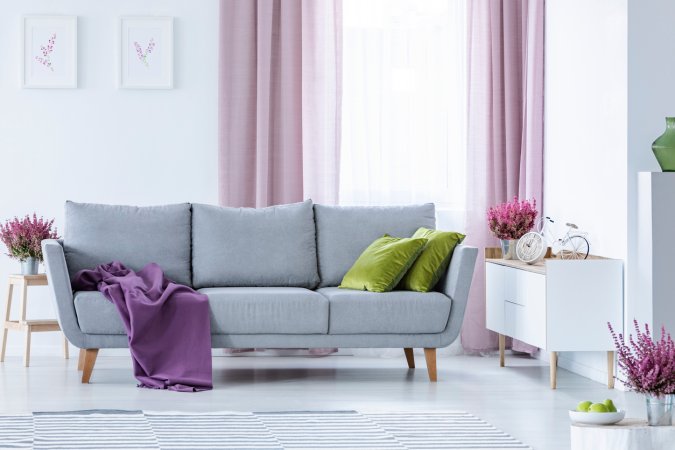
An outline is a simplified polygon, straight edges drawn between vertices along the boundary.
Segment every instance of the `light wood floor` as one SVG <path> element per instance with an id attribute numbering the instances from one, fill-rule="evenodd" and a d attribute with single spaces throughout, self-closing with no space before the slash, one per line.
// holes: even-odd
<path id="1" fill-rule="evenodd" d="M 402 349 L 400 358 L 371 358 L 347 356 L 319 357 L 214 357 L 214 391 L 190 394 L 137 389 L 131 371 L 131 363 L 128 357 L 108 356 L 102 349 L 89 385 L 82 385 L 76 368 L 77 357 L 66 361 L 57 356 L 34 356 L 30 368 L 24 368 L 19 357 L 8 357 L 0 367 L 0 413 L 59 410 L 104 409 L 128 409 L 199 411 L 233 410 L 238 411 L 320 410 L 462 410 L 475 414 L 537 449 L 554 450 L 570 449 L 568 410 L 584 399 L 599 401 L 611 397 L 619 407 L 626 408 L 630 417 L 644 417 L 644 406 L 639 395 L 617 391 L 559 368 L 557 391 L 549 390 L 548 366 L 536 359 L 509 356 L 507 368 L 499 368 L 498 357 L 443 357 L 438 359 L 438 383 L 429 383 L 423 355 L 416 354 L 417 370 L 408 370 Z"/>

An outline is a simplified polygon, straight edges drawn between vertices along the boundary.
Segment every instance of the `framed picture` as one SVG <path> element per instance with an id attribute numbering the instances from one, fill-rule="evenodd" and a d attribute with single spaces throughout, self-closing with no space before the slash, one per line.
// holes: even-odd
<path id="1" fill-rule="evenodd" d="M 120 42 L 119 87 L 124 88 L 149 89 L 171 89 L 173 85 L 173 17 L 122 17 L 120 21 Z"/>
<path id="2" fill-rule="evenodd" d="M 25 16 L 23 20 L 23 59 L 21 78 L 23 88 L 77 88 L 77 16 Z"/>

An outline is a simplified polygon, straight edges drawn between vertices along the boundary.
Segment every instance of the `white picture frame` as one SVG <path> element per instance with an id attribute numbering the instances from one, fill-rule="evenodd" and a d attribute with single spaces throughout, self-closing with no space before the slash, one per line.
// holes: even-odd
<path id="1" fill-rule="evenodd" d="M 173 41 L 173 17 L 138 17 L 126 16 L 120 18 L 118 86 L 123 89 L 173 89 L 174 56 Z"/>
<path id="2" fill-rule="evenodd" d="M 77 60 L 77 16 L 70 16 L 31 15 L 22 17 L 22 42 L 21 87 L 26 88 L 77 88 L 77 73 L 78 69 Z"/>

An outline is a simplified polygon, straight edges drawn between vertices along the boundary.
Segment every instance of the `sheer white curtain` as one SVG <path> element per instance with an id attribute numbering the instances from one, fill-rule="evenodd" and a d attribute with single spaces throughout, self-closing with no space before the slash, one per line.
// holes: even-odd
<path id="1" fill-rule="evenodd" d="M 453 228 L 461 227 L 465 198 L 466 106 L 466 0 L 343 0 L 343 98 L 340 191 L 340 203 L 350 205 L 377 205 L 434 202 L 438 206 L 438 227 Z"/>
<path id="2" fill-rule="evenodd" d="M 347 205 L 382 205 L 435 202 L 437 210 L 437 228 L 463 230 L 465 217 L 466 108 L 467 78 L 466 40 L 467 34 L 466 0 L 343 0 L 343 80 L 340 203 Z M 376 350 L 354 349 L 356 355 L 401 356 L 401 349 Z M 458 340 L 452 347 L 441 350 L 441 354 L 462 353 Z"/>

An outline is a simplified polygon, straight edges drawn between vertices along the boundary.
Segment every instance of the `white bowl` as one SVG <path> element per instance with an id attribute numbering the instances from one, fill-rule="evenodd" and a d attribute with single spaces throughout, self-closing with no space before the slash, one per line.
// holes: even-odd
<path id="1" fill-rule="evenodd" d="M 619 410 L 615 412 L 599 413 L 601 412 L 583 412 L 571 410 L 569 412 L 569 417 L 573 422 L 582 424 L 601 425 L 609 425 L 617 423 L 624 419 L 625 415 L 625 410 Z"/>

